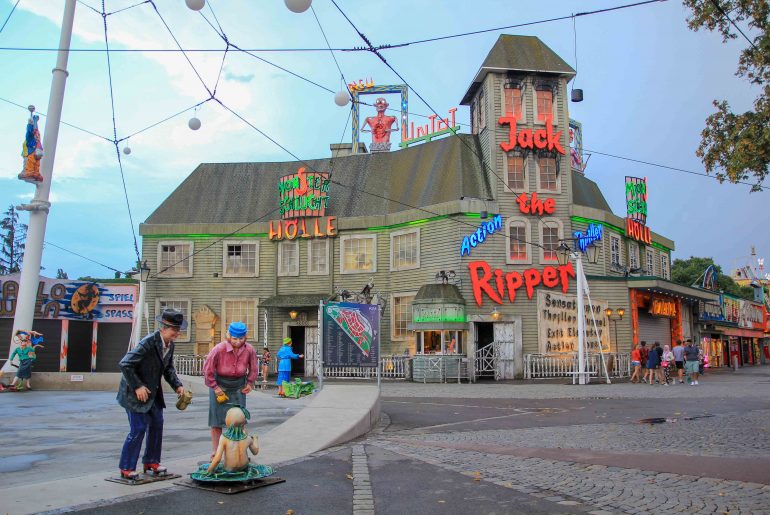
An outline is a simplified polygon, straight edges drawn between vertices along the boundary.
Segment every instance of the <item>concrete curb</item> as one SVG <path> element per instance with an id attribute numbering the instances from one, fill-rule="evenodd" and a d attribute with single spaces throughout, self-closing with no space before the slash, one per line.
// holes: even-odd
<path id="1" fill-rule="evenodd" d="M 319 392 L 302 411 L 260 438 L 260 452 L 255 461 L 266 464 L 277 464 L 300 458 L 334 445 L 348 441 L 364 434 L 376 427 L 380 413 L 379 387 L 373 386 L 344 385 L 329 385 Z M 105 481 L 106 477 L 117 473 L 116 468 L 80 476 L 36 483 L 34 490 L 27 485 L 19 485 L 0 490 L 0 512 L 10 514 L 35 513 L 98 503 L 111 500 L 119 502 L 120 498 L 174 487 L 174 480 L 157 482 L 138 486 L 127 486 Z M 197 469 L 198 463 L 209 461 L 209 454 L 163 462 L 172 471 L 184 475 Z M 190 385 L 198 398 L 202 395 L 202 378 L 197 381 L 185 376 L 185 386 Z M 254 397 L 266 395 L 260 392 L 253 392 Z M 293 401 L 286 399 L 287 404 Z"/>

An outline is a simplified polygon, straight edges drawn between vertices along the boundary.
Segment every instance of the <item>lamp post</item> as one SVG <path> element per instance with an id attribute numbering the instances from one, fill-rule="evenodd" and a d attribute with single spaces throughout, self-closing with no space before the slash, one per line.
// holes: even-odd
<path id="1" fill-rule="evenodd" d="M 574 241 L 574 239 L 562 240 L 556 253 L 558 262 L 562 266 L 566 265 L 570 259 L 574 260 L 576 264 L 578 324 L 578 384 L 582 385 L 586 384 L 585 340 L 585 309 L 584 294 L 587 289 L 583 268 L 582 253 L 578 251 L 574 251 L 564 242 L 569 241 Z M 586 248 L 586 253 L 590 263 L 595 263 L 598 256 L 598 247 L 590 243 Z"/>
<path id="2" fill-rule="evenodd" d="M 136 309 L 134 311 L 134 321 L 129 346 L 129 350 L 137 345 L 139 341 L 141 333 L 141 324 L 144 314 L 144 310 L 146 291 L 146 284 L 149 278 L 151 270 L 146 260 L 138 264 L 138 271 L 140 279 L 139 290 L 139 296 Z"/>
<path id="3" fill-rule="evenodd" d="M 625 309 L 620 308 L 615 311 L 610 308 L 606 308 L 605 312 L 610 322 L 613 323 L 614 334 L 614 338 L 616 351 L 620 351 L 619 350 L 617 335 L 617 321 L 622 319 L 625 313 Z M 613 320 L 612 316 L 616 313 L 618 318 Z"/>

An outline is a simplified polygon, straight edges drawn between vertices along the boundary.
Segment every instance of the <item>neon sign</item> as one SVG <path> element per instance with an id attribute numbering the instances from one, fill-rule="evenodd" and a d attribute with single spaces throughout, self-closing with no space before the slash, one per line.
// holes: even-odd
<path id="1" fill-rule="evenodd" d="M 553 214 L 555 210 L 555 202 L 553 198 L 548 198 L 544 201 L 538 199 L 536 191 L 532 193 L 531 200 L 527 195 L 527 193 L 523 192 L 516 198 L 516 202 L 519 204 L 519 208 L 522 213 L 527 214 L 539 215 L 548 214 Z"/>
<path id="2" fill-rule="evenodd" d="M 597 241 L 601 241 L 603 236 L 603 225 L 591 224 L 590 223 L 585 232 L 576 231 L 572 233 L 575 240 L 575 245 L 581 252 L 585 253 L 588 246 Z"/>
<path id="3" fill-rule="evenodd" d="M 280 213 L 284 219 L 308 216 L 324 216 L 325 210 L 328 205 L 329 173 L 313 173 L 307 174 L 305 167 L 300 167 L 297 173 L 285 176 L 281 178 L 278 185 Z"/>
<path id="4" fill-rule="evenodd" d="M 500 143 L 501 148 L 507 152 L 517 147 L 525 149 L 546 149 L 550 151 L 555 150 L 564 156 L 565 152 L 561 144 L 561 139 L 562 131 L 553 132 L 552 119 L 550 115 L 545 116 L 545 129 L 534 130 L 527 128 L 517 131 L 518 116 L 512 115 L 500 117 L 498 121 L 499 125 L 509 125 L 509 134 L 508 141 Z"/>
<path id="5" fill-rule="evenodd" d="M 567 293 L 569 286 L 569 277 L 576 278 L 576 273 L 571 263 L 561 266 L 545 266 L 542 271 L 532 268 L 525 270 L 521 273 L 515 271 L 506 273 L 500 269 L 492 270 L 489 264 L 484 261 L 473 261 L 468 264 L 473 292 L 475 301 L 480 308 L 483 303 L 482 293 L 498 304 L 502 304 L 507 292 L 509 303 L 514 303 L 518 289 L 524 286 L 527 298 L 531 300 L 536 286 L 541 285 L 547 288 L 552 289 L 560 286 L 563 293 Z"/>
<path id="6" fill-rule="evenodd" d="M 291 240 L 298 238 L 332 237 L 337 235 L 336 217 L 327 217 L 323 218 L 299 218 L 278 220 L 269 222 L 268 240 L 280 240 L 284 239 Z"/>
<path id="7" fill-rule="evenodd" d="M 456 133 L 461 127 L 455 123 L 455 114 L 457 108 L 448 109 L 449 117 L 444 119 L 439 118 L 435 115 L 431 115 L 427 118 L 430 120 L 430 125 L 418 126 L 415 132 L 415 125 L 412 121 L 408 130 L 405 126 L 402 135 L 402 140 L 399 144 L 400 148 L 405 148 L 412 144 L 423 141 L 429 142 L 434 138 L 451 133 Z"/>
<path id="8" fill-rule="evenodd" d="M 370 78 L 365 82 L 361 79 L 357 82 L 352 82 L 347 85 L 350 92 L 354 92 L 363 90 L 374 86 L 374 81 Z"/>
<path id="9" fill-rule="evenodd" d="M 650 228 L 646 226 L 648 193 L 647 184 L 647 178 L 642 178 L 625 176 L 625 188 L 627 207 L 626 230 L 626 236 L 648 244 L 652 243 L 651 233 Z"/>
<path id="10" fill-rule="evenodd" d="M 629 237 L 648 244 L 652 244 L 651 232 L 650 228 L 635 221 L 630 218 L 626 218 L 626 235 Z"/>
<path id="11" fill-rule="evenodd" d="M 477 247 L 479 244 L 484 242 L 488 236 L 502 228 L 502 219 L 501 215 L 496 215 L 489 221 L 481 223 L 479 228 L 473 233 L 464 237 L 461 247 L 461 256 L 466 255 L 470 255 L 471 249 Z"/>
<path id="12" fill-rule="evenodd" d="M 677 304 L 672 300 L 666 299 L 659 297 L 653 297 L 649 310 L 650 315 L 672 318 L 676 318 L 677 314 Z"/>

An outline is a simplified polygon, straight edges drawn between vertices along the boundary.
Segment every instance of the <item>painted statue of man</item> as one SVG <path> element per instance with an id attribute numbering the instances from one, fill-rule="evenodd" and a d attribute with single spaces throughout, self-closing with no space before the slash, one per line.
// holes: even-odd
<path id="1" fill-rule="evenodd" d="M 390 138 L 391 132 L 399 131 L 396 117 L 386 115 L 385 112 L 389 105 L 385 98 L 380 97 L 376 99 L 374 106 L 377 112 L 377 115 L 366 118 L 363 125 L 362 132 L 372 132 L 372 140 L 370 148 L 371 152 L 386 151 L 390 150 Z M 368 125 L 369 129 L 365 129 Z"/>
<path id="2" fill-rule="evenodd" d="M 38 127 L 39 115 L 34 114 L 35 108 L 29 105 L 30 117 L 27 124 L 26 133 L 21 155 L 24 159 L 24 167 L 18 178 L 27 182 L 38 183 L 43 181 L 43 177 L 40 173 L 40 161 L 43 155 L 42 139 Z"/>

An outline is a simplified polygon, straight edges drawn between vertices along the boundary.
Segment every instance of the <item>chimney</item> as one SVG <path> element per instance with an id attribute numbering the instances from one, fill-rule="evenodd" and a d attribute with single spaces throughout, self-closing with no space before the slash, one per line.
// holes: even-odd
<path id="1" fill-rule="evenodd" d="M 342 143 L 340 144 L 330 144 L 330 149 L 332 153 L 332 158 L 343 157 L 353 155 L 353 143 Z M 358 154 L 363 154 L 368 153 L 365 143 L 359 141 L 358 146 Z"/>

